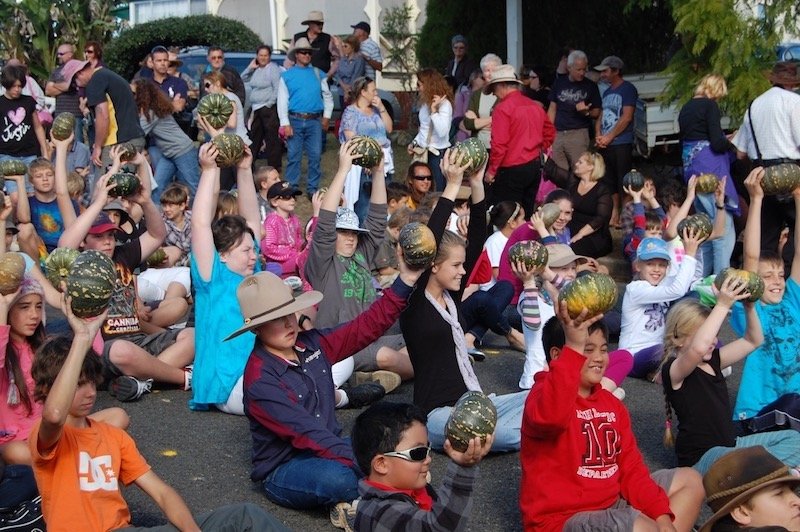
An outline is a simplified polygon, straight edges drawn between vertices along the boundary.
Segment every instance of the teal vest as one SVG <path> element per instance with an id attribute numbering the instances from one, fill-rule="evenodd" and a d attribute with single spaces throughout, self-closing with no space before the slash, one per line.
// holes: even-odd
<path id="1" fill-rule="evenodd" d="M 322 113 L 323 109 L 323 101 L 321 93 L 321 81 L 319 72 L 313 67 L 305 67 L 295 66 L 282 73 L 282 77 L 287 87 L 289 93 L 288 110 L 291 113 Z"/>

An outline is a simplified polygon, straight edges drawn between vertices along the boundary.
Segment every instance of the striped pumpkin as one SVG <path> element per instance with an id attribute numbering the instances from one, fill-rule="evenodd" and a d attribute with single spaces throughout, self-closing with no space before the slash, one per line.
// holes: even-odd
<path id="1" fill-rule="evenodd" d="M 51 137 L 56 140 L 62 141 L 67 139 L 73 133 L 75 126 L 75 116 L 69 112 L 62 112 L 57 115 L 53 121 L 51 128 Z"/>
<path id="2" fill-rule="evenodd" d="M 126 197 L 134 194 L 138 192 L 141 186 L 141 184 L 138 175 L 123 171 L 114 175 L 109 179 L 109 183 L 113 183 L 115 186 L 109 192 L 109 196 L 114 197 Z"/>
<path id="3" fill-rule="evenodd" d="M 224 128 L 234 111 L 233 102 L 223 94 L 219 93 L 211 93 L 204 96 L 197 105 L 197 112 L 206 119 L 211 127 L 218 129 Z"/>
<path id="4" fill-rule="evenodd" d="M 793 163 L 784 163 L 778 165 L 767 167 L 764 174 L 761 185 L 765 194 L 774 195 L 790 194 L 800 183 L 800 166 Z"/>
<path id="5" fill-rule="evenodd" d="M 510 263 L 520 262 L 524 264 L 526 268 L 541 272 L 548 263 L 549 255 L 547 247 L 535 240 L 518 241 L 509 248 L 508 258 Z"/>
<path id="6" fill-rule="evenodd" d="M 221 133 L 213 138 L 212 142 L 218 150 L 218 154 L 216 158 L 216 162 L 219 167 L 230 167 L 235 166 L 238 162 L 242 160 L 245 154 L 245 146 L 243 141 L 237 134 Z"/>
<path id="7" fill-rule="evenodd" d="M 101 252 L 94 250 L 83 251 L 74 261 L 66 280 L 67 293 L 71 298 L 71 307 L 74 314 L 78 317 L 84 318 L 97 316 L 107 308 L 115 287 L 117 276 L 114 264 L 108 256 Z"/>
<path id="8" fill-rule="evenodd" d="M 360 156 L 352 162 L 354 164 L 368 169 L 375 166 L 381 162 L 383 155 L 383 150 L 379 143 L 373 138 L 366 136 L 355 136 L 350 140 L 350 144 L 355 153 Z"/>
<path id="9" fill-rule="evenodd" d="M 61 283 L 66 281 L 73 263 L 80 254 L 80 251 L 71 248 L 59 247 L 52 251 L 48 256 L 45 262 L 45 274 L 50 283 L 57 289 L 61 291 Z"/>
<path id="10" fill-rule="evenodd" d="M 697 176 L 695 184 L 695 189 L 697 193 L 707 194 L 708 193 L 712 193 L 715 191 L 719 181 L 719 179 L 716 175 L 708 173 L 704 173 Z"/>
<path id="11" fill-rule="evenodd" d="M 713 224 L 709 216 L 704 213 L 699 213 L 687 217 L 679 222 L 677 229 L 678 235 L 682 238 L 686 229 L 691 229 L 695 231 L 700 240 L 707 240 L 713 231 Z"/>
<path id="12" fill-rule="evenodd" d="M 9 159 L 0 162 L 0 171 L 3 175 L 8 177 L 12 176 L 25 175 L 27 171 L 27 167 L 22 161 L 15 159 Z"/>
<path id="13" fill-rule="evenodd" d="M 488 152 L 483 142 L 476 137 L 471 137 L 456 144 L 455 149 L 458 156 L 466 158 L 461 163 L 466 162 L 468 165 L 465 171 L 465 176 L 469 177 L 476 173 L 484 164 L 488 158 Z"/>
<path id="14" fill-rule="evenodd" d="M 429 267 L 434 261 L 437 251 L 437 245 L 436 240 L 431 230 L 424 224 L 417 222 L 412 222 L 407 224 L 401 229 L 398 240 L 403 256 L 404 261 L 411 267 L 417 269 L 423 269 Z"/>
<path id="15" fill-rule="evenodd" d="M 569 316 L 574 319 L 580 314 L 585 307 L 588 311 L 587 319 L 606 312 L 614 307 L 617 301 L 618 293 L 616 282 L 608 275 L 600 273 L 591 273 L 578 277 L 559 292 L 559 301 L 566 301 Z"/>
<path id="16" fill-rule="evenodd" d="M 456 451 L 463 452 L 467 450 L 470 440 L 479 436 L 483 442 L 487 436 L 494 433 L 497 420 L 497 410 L 492 400 L 480 391 L 467 391 L 459 399 L 454 406 L 447 421 L 445 428 L 445 436 Z"/>
<path id="17" fill-rule="evenodd" d="M 758 301 L 763 295 L 765 288 L 765 284 L 762 278 L 756 273 L 744 270 L 733 268 L 725 268 L 714 278 L 714 284 L 719 291 L 727 278 L 733 276 L 742 279 L 746 284 L 747 290 L 750 294 L 748 301 L 753 302 Z"/>

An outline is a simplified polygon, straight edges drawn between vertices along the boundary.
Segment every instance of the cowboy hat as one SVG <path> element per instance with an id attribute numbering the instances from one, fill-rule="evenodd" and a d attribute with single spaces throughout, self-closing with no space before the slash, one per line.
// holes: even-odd
<path id="1" fill-rule="evenodd" d="M 497 83 L 502 82 L 509 82 L 519 84 L 523 83 L 517 78 L 514 66 L 505 64 L 496 68 L 493 72 L 485 87 L 483 89 L 483 94 L 491 94 L 493 90 L 492 86 Z"/>
<path id="2" fill-rule="evenodd" d="M 75 59 L 71 59 L 61 67 L 61 74 L 65 82 L 70 83 L 75 75 L 77 73 L 85 68 L 90 65 L 90 61 L 84 61 Z"/>
<path id="3" fill-rule="evenodd" d="M 241 312 L 244 317 L 244 325 L 223 340 L 228 341 L 269 321 L 286 316 L 319 303 L 323 297 L 323 293 L 316 291 L 306 292 L 295 298 L 291 287 L 286 284 L 281 278 L 271 272 L 260 272 L 249 276 L 242 280 L 237 289 L 237 297 Z"/>
<path id="4" fill-rule="evenodd" d="M 800 75 L 798 75 L 798 63 L 793 61 L 783 61 L 775 64 L 769 76 L 769 81 L 774 84 L 779 85 L 800 85 Z"/>
<path id="5" fill-rule="evenodd" d="M 313 53 L 314 49 L 311 45 L 307 38 L 301 37 L 295 41 L 294 46 L 287 52 L 287 56 L 290 61 L 295 62 L 296 52 L 303 50 L 307 50 Z"/>
<path id="6" fill-rule="evenodd" d="M 317 10 L 313 10 L 308 13 L 306 20 L 302 21 L 300 25 L 307 25 L 312 22 L 318 23 L 320 24 L 324 24 L 324 17 L 322 12 Z"/>
<path id="7" fill-rule="evenodd" d="M 719 458 L 711 467 L 703 478 L 703 484 L 707 495 L 706 502 L 715 513 L 701 528 L 699 532 L 709 532 L 714 524 L 720 519 L 731 513 L 733 509 L 748 501 L 755 493 L 773 484 L 782 483 L 800 484 L 800 477 L 795 470 L 791 470 L 762 446 L 756 446 L 734 450 Z"/>

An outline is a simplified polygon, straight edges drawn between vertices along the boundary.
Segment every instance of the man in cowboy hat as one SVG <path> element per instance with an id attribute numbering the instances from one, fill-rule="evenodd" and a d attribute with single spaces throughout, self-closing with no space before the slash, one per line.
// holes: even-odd
<path id="1" fill-rule="evenodd" d="M 262 484 L 268 498 L 277 504 L 298 509 L 312 508 L 325 505 L 337 507 L 358 497 L 358 481 L 362 474 L 357 465 L 350 442 L 341 435 L 341 429 L 334 412 L 337 400 L 331 375 L 332 364 L 348 358 L 380 337 L 399 317 L 422 271 L 411 269 L 401 261 L 399 277 L 376 302 L 354 320 L 330 329 L 301 331 L 295 313 L 319 302 L 324 295 L 312 290 L 295 297 L 291 289 L 277 276 L 267 271 L 244 278 L 236 291 L 244 321 L 244 325 L 227 339 L 252 331 L 257 338 L 244 372 L 244 410 L 249 419 L 253 445 L 251 479 Z M 378 383 L 366 383 L 378 387 Z"/>
<path id="2" fill-rule="evenodd" d="M 491 186 L 488 191 L 491 203 L 496 204 L 505 200 L 517 201 L 524 209 L 524 213 L 533 213 L 533 205 L 539 182 L 540 163 L 539 159 L 541 152 L 552 144 L 555 137 L 555 128 L 542 108 L 520 92 L 521 82 L 516 78 L 515 69 L 512 65 L 501 65 L 495 69 L 483 90 L 484 94 L 494 94 L 499 100 L 492 114 L 492 129 L 490 157 L 485 179 Z"/>
<path id="3" fill-rule="evenodd" d="M 307 30 L 295 34 L 289 48 L 295 49 L 298 41 L 302 38 L 306 39 L 312 49 L 311 64 L 323 72 L 330 81 L 337 69 L 340 57 L 339 44 L 336 38 L 322 31 L 324 23 L 324 17 L 322 11 L 312 10 L 301 24 L 307 26 Z M 295 60 L 287 54 L 287 58 L 283 67 L 289 68 L 293 65 Z"/>
<path id="4" fill-rule="evenodd" d="M 295 65 L 282 73 L 278 89 L 277 107 L 280 124 L 279 135 L 287 140 L 288 156 L 285 178 L 296 187 L 300 184 L 300 168 L 303 151 L 307 152 L 308 162 L 308 183 L 306 192 L 309 197 L 318 189 L 321 173 L 320 167 L 322 148 L 322 137 L 326 133 L 333 110 L 333 100 L 328 85 L 328 80 L 320 69 L 311 65 L 312 47 L 306 37 L 300 37 L 288 52 L 287 57 Z"/>
<path id="5" fill-rule="evenodd" d="M 800 96 L 795 91 L 800 85 L 800 73 L 798 73 L 798 62 L 777 62 L 768 77 L 773 86 L 754 100 L 746 112 L 741 126 L 732 140 L 738 151 L 738 157 L 742 159 L 747 157 L 757 166 L 767 167 L 788 162 L 800 165 Z M 781 231 L 787 224 L 791 231 L 794 223 L 794 207 L 792 202 L 785 203 L 780 201 L 774 196 L 768 196 L 764 198 L 761 229 L 762 249 L 777 249 Z M 790 262 L 794 253 L 791 235 L 784 249 L 784 262 Z M 787 263 L 786 271 L 790 271 Z"/>
<path id="6" fill-rule="evenodd" d="M 758 530 L 773 532 L 789 531 L 794 532 L 800 531 L 800 498 L 795 491 L 800 484 L 800 473 L 788 467 L 761 446 L 733 450 L 716 461 L 703 478 L 707 504 L 716 513 L 701 527 L 700 532 L 723 532 L 741 530 Z"/>

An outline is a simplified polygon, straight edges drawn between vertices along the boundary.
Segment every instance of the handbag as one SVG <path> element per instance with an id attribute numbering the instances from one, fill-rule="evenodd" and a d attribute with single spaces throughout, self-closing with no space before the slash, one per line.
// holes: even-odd
<path id="1" fill-rule="evenodd" d="M 427 136 L 426 142 L 426 146 L 424 147 L 412 143 L 411 147 L 412 155 L 412 162 L 420 162 L 428 164 L 428 156 L 430 152 L 429 146 L 432 137 L 433 127 L 432 118 L 429 123 L 429 130 Z"/>

